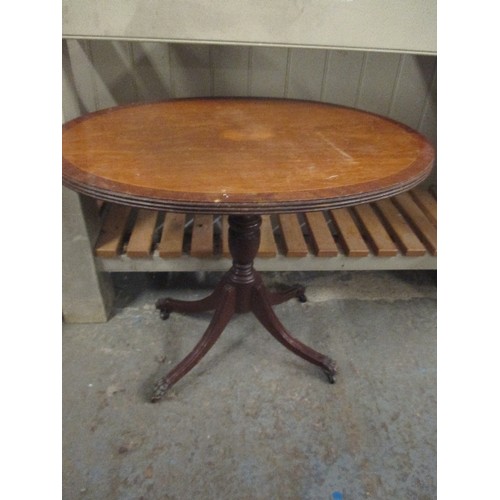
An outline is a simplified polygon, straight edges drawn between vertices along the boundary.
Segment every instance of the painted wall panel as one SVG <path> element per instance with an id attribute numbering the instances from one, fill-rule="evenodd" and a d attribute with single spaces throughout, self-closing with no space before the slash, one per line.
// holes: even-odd
<path id="1" fill-rule="evenodd" d="M 211 47 L 211 55 L 213 82 L 213 96 L 244 96 L 249 95 L 249 47 L 225 46 L 218 45 Z"/>
<path id="2" fill-rule="evenodd" d="M 175 44 L 169 45 L 170 61 L 170 70 L 172 75 L 171 84 L 172 92 L 173 96 L 178 98 L 185 97 L 191 97 L 211 95 L 213 91 L 213 83 L 211 74 L 210 53 L 210 47 L 205 45 Z"/>
<path id="3" fill-rule="evenodd" d="M 285 87 L 287 75 L 288 49 L 282 48 L 258 47 L 251 47 L 250 67 L 249 78 L 250 82 L 249 95 L 259 97 L 283 97 L 285 93 Z"/>
<path id="4" fill-rule="evenodd" d="M 411 56 L 404 55 L 402 58 L 401 70 L 397 80 L 392 103 L 391 102 L 390 116 L 395 119 L 404 123 L 413 128 L 418 128 L 422 119 L 422 115 L 427 97 L 431 91 L 431 87 L 436 65 L 436 58 L 427 56 Z"/>
<path id="5" fill-rule="evenodd" d="M 397 80 L 398 80 L 402 56 L 388 53 L 368 53 L 364 60 L 360 85 L 355 103 L 355 107 L 368 111 L 386 116 L 390 114 L 391 105 Z"/>
<path id="6" fill-rule="evenodd" d="M 431 86 L 425 102 L 420 122 L 417 129 L 427 137 L 436 148 L 437 144 L 437 75 L 435 70 Z"/>
<path id="7" fill-rule="evenodd" d="M 112 41 L 92 40 L 89 42 L 91 56 L 93 61 L 94 73 L 94 82 L 96 93 L 96 104 L 99 109 L 105 108 L 138 100 L 138 93 L 134 71 L 131 43 L 122 41 Z"/>
<path id="8" fill-rule="evenodd" d="M 328 57 L 323 95 L 324 100 L 328 102 L 354 107 L 358 94 L 361 81 L 362 72 L 367 54 L 363 52 L 353 51 L 328 51 Z"/>
<path id="9" fill-rule="evenodd" d="M 67 50 L 63 51 L 68 53 L 68 59 L 67 63 L 63 65 L 63 70 L 67 75 L 68 81 L 72 81 L 74 85 L 71 90 L 76 93 L 75 97 L 79 103 L 81 114 L 97 110 L 96 95 L 94 81 L 94 76 L 95 70 L 89 46 L 91 42 L 84 40 L 68 40 L 63 42 Z M 64 94 L 65 89 L 63 87 L 63 106 L 67 102 L 68 96 Z M 67 109 L 65 106 L 63 114 L 67 115 Z"/>
<path id="10" fill-rule="evenodd" d="M 286 89 L 285 96 L 289 98 L 298 99 L 321 100 L 321 94 L 323 81 L 325 72 L 326 54 L 326 50 L 316 50 L 295 48 L 289 50 L 289 54 Z"/>
<path id="11" fill-rule="evenodd" d="M 63 123 L 79 116 L 83 113 L 83 111 L 79 101 L 79 96 L 76 90 L 76 84 L 71 65 L 71 59 L 68 44 L 63 41 L 62 52 L 62 85 L 63 107 L 62 112 L 63 114 L 62 119 Z"/>
<path id="12" fill-rule="evenodd" d="M 139 42 L 131 44 L 132 59 L 135 83 L 137 95 L 139 101 L 156 101 L 172 97 L 169 47 L 168 44 L 160 43 L 143 43 Z"/>

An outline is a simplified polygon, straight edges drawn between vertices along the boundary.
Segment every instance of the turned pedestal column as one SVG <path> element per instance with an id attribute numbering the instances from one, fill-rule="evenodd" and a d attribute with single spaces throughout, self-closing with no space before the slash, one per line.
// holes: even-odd
<path id="1" fill-rule="evenodd" d="M 171 312 L 198 312 L 216 310 L 207 330 L 191 352 L 173 369 L 156 384 L 153 391 L 152 402 L 159 401 L 174 384 L 194 367 L 215 343 L 234 313 L 243 313 L 252 312 L 270 333 L 282 344 L 297 355 L 322 368 L 331 383 L 335 381 L 335 362 L 326 356 L 315 351 L 292 336 L 285 328 L 274 313 L 272 306 L 296 297 L 302 302 L 306 301 L 303 286 L 294 286 L 283 292 L 270 292 L 265 286 L 260 275 L 253 267 L 253 262 L 258 250 L 260 241 L 260 227 L 262 220 L 259 215 L 229 215 L 229 246 L 233 262 L 231 269 L 227 272 L 211 295 L 199 301 L 183 301 L 167 298 L 158 300 L 156 305 L 163 319 L 167 319 Z"/>

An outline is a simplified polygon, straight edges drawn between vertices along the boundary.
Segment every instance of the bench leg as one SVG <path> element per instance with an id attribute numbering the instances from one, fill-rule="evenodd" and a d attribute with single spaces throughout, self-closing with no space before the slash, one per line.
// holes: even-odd
<path id="1" fill-rule="evenodd" d="M 62 248 L 62 309 L 64 321 L 68 323 L 93 323 L 106 322 L 111 314 L 114 292 L 109 274 L 100 272 L 96 268 L 93 252 L 93 246 L 98 233 L 98 224 L 99 218 L 95 201 L 83 196 L 63 187 Z"/>

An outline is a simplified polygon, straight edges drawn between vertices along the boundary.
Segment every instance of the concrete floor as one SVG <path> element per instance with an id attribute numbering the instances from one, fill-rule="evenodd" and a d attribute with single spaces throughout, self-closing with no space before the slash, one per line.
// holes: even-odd
<path id="1" fill-rule="evenodd" d="M 173 313 L 168 321 L 161 321 L 153 303 L 161 296 L 197 299 L 209 293 L 221 274 L 123 274 L 115 275 L 117 293 L 115 314 L 108 323 L 95 325 L 63 324 L 63 499 L 173 499 L 180 500 L 215 499 L 293 499 L 330 500 L 334 497 L 348 500 L 365 498 L 386 499 L 436 499 L 436 272 L 426 271 L 400 271 L 396 272 L 281 273 L 263 275 L 268 285 L 299 282 L 307 286 L 308 303 L 293 300 L 274 308 L 286 327 L 300 340 L 337 360 L 339 372 L 336 385 L 329 385 L 321 370 L 297 357 L 274 340 L 251 314 L 236 316 L 207 356 L 171 390 L 162 403 L 149 404 L 152 384 L 192 349 L 208 323 L 210 314 L 184 315 Z"/>

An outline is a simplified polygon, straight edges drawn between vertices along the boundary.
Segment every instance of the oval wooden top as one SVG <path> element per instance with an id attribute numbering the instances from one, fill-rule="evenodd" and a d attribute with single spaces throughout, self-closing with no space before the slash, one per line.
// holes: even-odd
<path id="1" fill-rule="evenodd" d="M 66 123 L 63 128 L 63 184 L 77 191 L 104 200 L 145 208 L 220 214 L 265 213 L 318 210 L 358 204 L 390 196 L 411 188 L 423 180 L 431 170 L 434 157 L 433 149 L 423 136 L 403 125 L 370 113 L 323 103 L 280 99 L 208 98 L 204 99 L 186 99 L 117 107 L 89 114 Z"/>

